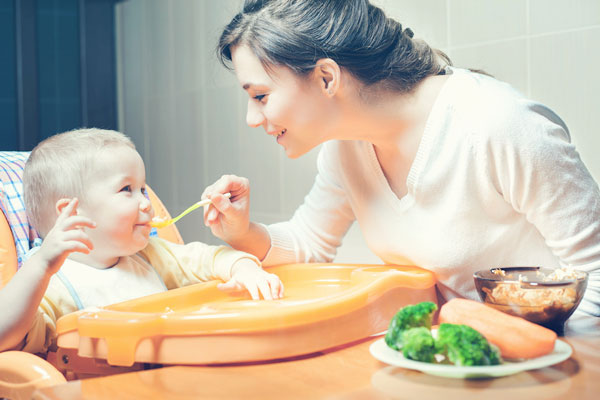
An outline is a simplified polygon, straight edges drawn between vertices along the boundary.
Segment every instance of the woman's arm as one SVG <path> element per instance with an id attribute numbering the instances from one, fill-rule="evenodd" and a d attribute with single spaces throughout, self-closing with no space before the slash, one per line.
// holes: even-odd
<path id="1" fill-rule="evenodd" d="M 250 222 L 247 233 L 243 237 L 234 238 L 228 242 L 230 246 L 240 251 L 246 252 L 256 256 L 259 260 L 263 260 L 267 254 L 271 246 L 271 238 L 267 229 L 261 224 Z"/>
<path id="2" fill-rule="evenodd" d="M 346 191 L 338 182 L 338 175 L 337 149 L 334 144 L 326 145 L 320 151 L 318 161 L 318 174 L 313 187 L 290 221 L 265 226 L 249 221 L 249 184 L 247 179 L 233 176 L 225 176 L 206 189 L 203 197 L 213 198 L 213 204 L 205 209 L 205 224 L 211 227 L 212 233 L 237 249 L 253 254 L 263 261 L 263 265 L 272 265 L 290 262 L 304 262 L 331 261 L 335 256 L 337 247 L 341 245 L 342 240 L 355 218 L 348 201 Z M 230 199 L 217 195 L 228 192 L 232 193 Z"/>
<path id="3" fill-rule="evenodd" d="M 588 287 L 578 310 L 600 317 L 600 190 L 585 166 L 570 139 L 565 123 L 549 109 L 537 103 L 529 102 L 523 111 L 514 118 L 513 123 L 500 146 L 492 146 L 492 161 L 497 173 L 498 189 L 515 210 L 525 215 L 528 221 L 534 224 L 544 238 L 547 245 L 563 265 L 586 271 L 590 274 Z"/>
<path id="4" fill-rule="evenodd" d="M 268 225 L 267 229 L 271 238 L 271 249 L 263 261 L 263 265 L 274 265 L 283 263 L 302 262 L 332 262 L 345 235 L 356 218 L 349 202 L 347 190 L 341 183 L 341 174 L 337 143 L 331 143 L 323 146 L 318 158 L 318 174 L 308 195 L 289 221 Z"/>

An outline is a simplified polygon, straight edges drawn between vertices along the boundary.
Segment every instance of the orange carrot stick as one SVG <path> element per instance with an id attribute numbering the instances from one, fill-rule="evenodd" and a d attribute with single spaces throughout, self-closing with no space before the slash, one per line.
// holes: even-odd
<path id="1" fill-rule="evenodd" d="M 452 299 L 442 306 L 439 315 L 440 323 L 464 324 L 470 326 L 484 335 L 489 342 L 497 346 L 503 358 L 535 358 L 552 352 L 557 338 L 556 332 L 528 321 L 520 317 L 510 315 L 479 302 L 465 299 Z"/>

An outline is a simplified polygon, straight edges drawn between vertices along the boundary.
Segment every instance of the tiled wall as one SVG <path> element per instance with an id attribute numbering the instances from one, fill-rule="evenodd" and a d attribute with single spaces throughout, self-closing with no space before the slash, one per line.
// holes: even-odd
<path id="1" fill-rule="evenodd" d="M 311 187 L 316 171 L 316 150 L 297 160 L 287 159 L 279 146 L 260 129 L 252 129 L 245 126 L 246 95 L 239 87 L 234 75 L 219 65 L 215 56 L 214 47 L 221 29 L 239 9 L 242 0 L 129 0 L 117 5 L 117 36 L 119 52 L 120 129 L 133 137 L 147 164 L 148 180 L 172 212 L 177 213 L 199 199 L 204 188 L 223 174 L 232 173 L 248 177 L 252 185 L 252 219 L 267 223 L 288 219 Z M 585 162 L 596 179 L 600 181 L 600 136 L 595 122 L 600 106 L 600 80 L 595 72 L 600 62 L 600 0 L 375 0 L 385 11 L 433 45 L 447 52 L 455 65 L 482 69 L 511 84 L 529 96 L 552 107 L 566 122 Z M 346 238 L 335 261 L 380 262 L 367 249 L 358 230 L 354 227 Z M 219 243 L 202 224 L 200 211 L 177 223 L 186 241 L 201 240 L 212 243 Z"/>
<path id="2" fill-rule="evenodd" d="M 433 46 L 446 51 L 456 66 L 482 69 L 502 80 L 508 82 L 530 97 L 548 105 L 562 117 L 570 128 L 572 138 L 586 164 L 597 181 L 600 181 L 600 130 L 596 121 L 600 106 L 600 80 L 597 73 L 597 66 L 600 62 L 600 0 L 447 0 L 377 0 L 372 2 L 383 7 L 389 15 L 413 29 L 416 37 L 423 37 Z"/>
<path id="3" fill-rule="evenodd" d="M 254 220 L 266 223 L 277 222 L 290 217 L 310 188 L 316 172 L 316 150 L 299 160 L 288 160 L 279 146 L 261 129 L 252 129 L 244 125 L 247 95 L 239 86 L 234 74 L 219 64 L 214 51 L 220 31 L 237 11 L 243 1 L 157 0 L 128 0 L 117 5 L 117 27 L 119 82 L 119 125 L 121 130 L 133 138 L 146 163 L 149 184 L 154 188 L 172 213 L 177 213 L 199 199 L 205 187 L 224 174 L 235 174 L 248 177 L 252 185 L 252 216 Z M 202 223 L 202 212 L 197 212 L 179 221 L 178 226 L 186 241 L 200 240 L 212 243 L 219 243 Z"/>

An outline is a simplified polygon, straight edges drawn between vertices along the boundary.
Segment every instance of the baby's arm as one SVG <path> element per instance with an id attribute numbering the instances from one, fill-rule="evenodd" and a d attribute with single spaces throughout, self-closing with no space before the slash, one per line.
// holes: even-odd
<path id="1" fill-rule="evenodd" d="M 7 305 L 0 314 L 0 351 L 13 348 L 20 343 L 27 333 L 32 323 L 39 305 L 48 286 L 51 276 L 58 271 L 70 253 L 74 252 L 89 253 L 93 246 L 88 236 L 81 227 L 95 228 L 95 223 L 88 218 L 76 215 L 77 199 L 72 199 L 62 210 L 53 227 L 46 236 L 40 249 L 27 260 L 5 287 L 0 290 L 0 304 Z"/>
<path id="2" fill-rule="evenodd" d="M 283 294 L 283 286 L 278 277 L 263 270 L 258 259 L 250 254 L 238 251 L 226 246 L 214 246 L 199 242 L 191 242 L 184 245 L 174 243 L 158 238 L 150 238 L 148 246 L 138 254 L 154 267 L 162 278 L 167 288 L 171 289 L 216 279 L 226 282 L 218 287 L 223 290 L 233 292 L 248 290 L 253 299 L 259 299 L 261 295 L 265 299 L 281 298 Z"/>
<path id="3" fill-rule="evenodd" d="M 277 299 L 283 297 L 283 285 L 278 276 L 267 272 L 260 267 L 255 261 L 249 258 L 241 258 L 234 263 L 231 270 L 231 279 L 224 283 L 218 285 L 218 288 L 225 291 L 242 291 L 246 289 L 254 300 L 260 299 L 260 294 L 266 300 Z"/>

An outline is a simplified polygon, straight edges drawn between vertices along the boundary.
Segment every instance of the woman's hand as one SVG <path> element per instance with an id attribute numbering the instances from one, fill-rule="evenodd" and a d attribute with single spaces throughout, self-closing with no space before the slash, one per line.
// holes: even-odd
<path id="1" fill-rule="evenodd" d="M 249 217 L 250 189 L 248 179 L 232 175 L 225 175 L 205 189 L 201 199 L 210 198 L 212 203 L 204 208 L 204 224 L 209 226 L 213 234 L 226 242 L 235 249 L 249 253 L 255 256 L 260 260 L 264 259 L 271 246 L 271 239 L 269 233 L 262 225 L 250 222 Z M 225 192 L 232 194 L 229 199 L 224 196 Z"/>
<path id="2" fill-rule="evenodd" d="M 74 198 L 62 209 L 54 225 L 44 239 L 40 249 L 32 256 L 39 260 L 49 273 L 53 274 L 57 272 L 63 264 L 66 258 L 73 252 L 79 252 L 87 254 L 93 249 L 93 245 L 87 234 L 81 227 L 95 228 L 96 224 L 89 218 L 77 215 L 77 211 L 78 199 Z"/>
<path id="3" fill-rule="evenodd" d="M 232 268 L 232 276 L 230 280 L 225 283 L 218 284 L 218 289 L 228 292 L 240 292 L 246 290 L 248 291 L 253 300 L 259 300 L 261 296 L 266 300 L 270 300 L 282 298 L 284 289 L 282 283 L 277 275 L 265 271 L 251 259 L 247 258 L 242 258 L 235 263 Z"/>
<path id="4" fill-rule="evenodd" d="M 224 175 L 213 184 L 207 187 L 202 195 L 202 199 L 210 198 L 212 202 L 210 205 L 204 207 L 204 224 L 209 227 L 214 235 L 219 238 L 230 244 L 237 242 L 248 233 L 250 224 L 249 217 L 250 188 L 248 179 L 232 175 Z M 222 195 L 229 192 L 231 196 L 229 199 Z"/>

